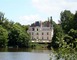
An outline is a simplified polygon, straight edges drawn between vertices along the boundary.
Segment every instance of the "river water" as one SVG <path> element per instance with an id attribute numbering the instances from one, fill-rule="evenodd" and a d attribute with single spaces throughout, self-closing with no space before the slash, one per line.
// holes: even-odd
<path id="1" fill-rule="evenodd" d="M 34 50 L 30 49 L 32 50 L 20 49 L 0 49 L 1 53 L 0 51 L 0 60 L 50 60 L 50 55 L 51 51 L 49 50 L 38 50 L 32 49 Z"/>
<path id="2" fill-rule="evenodd" d="M 15 48 L 3 49 L 5 48 L 0 48 L 0 60 L 77 60 L 77 51 L 69 50 L 65 50 L 61 49 L 63 50 L 59 49 L 61 50 L 56 53 L 51 50 L 45 50 L 47 49 L 40 50 L 36 49 L 38 50 L 34 49 L 29 49 L 21 48 L 19 49 Z"/>

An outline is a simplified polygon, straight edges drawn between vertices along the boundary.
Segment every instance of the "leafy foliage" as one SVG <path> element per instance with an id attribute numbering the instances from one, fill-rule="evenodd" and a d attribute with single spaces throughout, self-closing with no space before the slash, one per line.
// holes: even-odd
<path id="1" fill-rule="evenodd" d="M 54 49 L 56 47 L 57 48 L 61 47 L 66 48 L 73 48 L 77 49 L 77 12 L 74 14 L 73 14 L 68 10 L 63 11 L 65 12 L 61 12 L 60 16 L 61 14 L 60 23 L 61 24 L 55 24 L 54 29 L 54 34 L 51 44 L 51 45 Z"/>
<path id="2" fill-rule="evenodd" d="M 62 28 L 61 27 L 61 26 L 56 24 L 54 27 L 54 34 L 51 45 L 55 48 L 58 48 L 60 44 L 62 44 L 63 32 Z"/>
<path id="3" fill-rule="evenodd" d="M 6 29 L 4 29 L 1 25 L 0 28 L 0 47 L 6 47 L 7 46 L 8 38 L 8 33 Z"/>
<path id="4" fill-rule="evenodd" d="M 1 11 L 0 14 L 0 47 L 8 46 L 9 48 L 9 46 L 16 47 L 30 47 L 30 37 L 28 33 L 27 34 L 28 26 L 22 25 L 18 23 L 14 23 L 13 21 L 10 21 L 6 18 L 4 18 L 4 15 Z"/>
<path id="5" fill-rule="evenodd" d="M 72 22 L 73 18 L 73 15 L 70 11 L 66 10 L 63 12 L 61 12 L 60 16 L 61 14 L 61 19 L 60 17 L 61 21 L 61 25 L 63 29 L 65 32 L 66 33 L 71 29 L 69 28 L 73 28 L 69 26 L 73 26 L 72 25 L 73 20 Z"/>

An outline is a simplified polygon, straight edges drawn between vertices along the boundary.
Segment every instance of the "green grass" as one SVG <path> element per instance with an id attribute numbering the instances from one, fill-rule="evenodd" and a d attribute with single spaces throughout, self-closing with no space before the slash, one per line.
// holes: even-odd
<path id="1" fill-rule="evenodd" d="M 48 44 L 42 44 L 36 43 L 32 43 L 31 47 L 35 49 L 47 49 Z"/>

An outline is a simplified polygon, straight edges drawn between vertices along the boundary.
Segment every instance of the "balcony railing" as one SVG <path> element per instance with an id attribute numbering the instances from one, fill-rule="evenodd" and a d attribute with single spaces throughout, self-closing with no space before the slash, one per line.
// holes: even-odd
<path id="1" fill-rule="evenodd" d="M 32 40 L 31 42 L 43 43 L 51 43 L 51 40 L 40 40 L 36 39 L 38 40 Z"/>

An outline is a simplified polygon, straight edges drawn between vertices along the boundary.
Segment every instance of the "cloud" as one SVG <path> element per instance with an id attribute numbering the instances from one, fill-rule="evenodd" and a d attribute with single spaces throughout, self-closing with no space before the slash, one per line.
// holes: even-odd
<path id="1" fill-rule="evenodd" d="M 76 9 L 77 11 L 76 5 L 77 7 L 77 1 L 75 0 L 70 1 L 72 0 L 31 0 L 30 4 L 31 2 L 31 7 L 30 5 L 31 9 L 34 9 L 35 10 L 35 14 L 30 13 L 30 14 L 22 16 L 19 16 L 19 20 L 16 22 L 19 22 L 24 25 L 25 25 L 29 24 L 34 23 L 34 22 L 39 20 L 40 22 L 40 20 L 45 21 L 46 19 L 47 18 L 51 16 L 52 16 L 53 19 L 57 24 L 59 19 L 60 21 L 60 15 L 61 11 L 68 10 L 69 10 L 73 13 L 75 13 Z M 31 12 L 32 12 L 32 11 L 31 10 Z M 36 13 L 36 11 L 37 11 L 37 12 Z M 38 12 L 39 12 L 39 13 L 38 14 Z"/>
<path id="2" fill-rule="evenodd" d="M 40 9 L 38 10 L 46 13 L 55 13 L 56 11 L 60 11 L 65 9 L 74 10 L 72 9 L 76 10 L 77 8 L 76 9 L 77 3 L 77 1 L 73 2 L 65 0 L 32 0 L 32 4 L 33 4 L 35 8 Z"/>
<path id="3" fill-rule="evenodd" d="M 50 13 L 55 13 L 56 11 L 59 11 L 62 8 L 58 5 L 59 0 L 55 0 L 54 2 L 53 0 L 32 0 L 32 3 L 36 9 L 38 9 L 40 12 L 43 12 L 47 14 L 50 14 Z M 56 1 L 56 2 L 55 2 Z"/>
<path id="4" fill-rule="evenodd" d="M 19 22 L 24 25 L 30 24 L 35 22 L 36 21 L 41 20 L 39 21 L 43 20 L 40 16 L 36 14 L 37 15 L 30 15 L 20 16 L 19 18 Z"/>
<path id="5" fill-rule="evenodd" d="M 60 12 L 64 10 L 69 10 L 74 13 L 75 13 L 76 9 L 77 11 L 76 5 L 77 7 L 77 1 L 75 0 L 71 1 L 71 0 L 66 1 L 68 0 L 32 0 L 32 3 L 35 8 L 40 12 L 49 16 L 52 16 L 55 21 L 58 22 L 58 20 L 60 17 Z"/>

